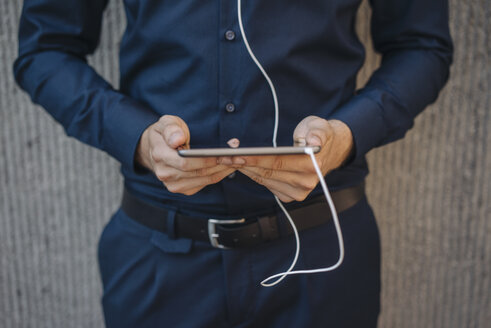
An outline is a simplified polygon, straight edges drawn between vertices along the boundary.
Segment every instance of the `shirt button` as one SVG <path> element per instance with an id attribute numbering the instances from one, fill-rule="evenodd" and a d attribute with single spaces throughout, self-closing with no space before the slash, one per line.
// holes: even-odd
<path id="1" fill-rule="evenodd" d="M 235 105 L 232 103 L 228 103 L 225 107 L 226 111 L 230 113 L 234 112 L 235 110 Z"/>
<path id="2" fill-rule="evenodd" d="M 229 180 L 230 179 L 232 179 L 236 176 L 236 172 L 234 172 L 228 175 Z"/>
<path id="3" fill-rule="evenodd" d="M 235 36 L 235 32 L 231 30 L 228 30 L 225 32 L 225 36 L 226 40 L 230 41 L 234 40 L 236 35 Z"/>

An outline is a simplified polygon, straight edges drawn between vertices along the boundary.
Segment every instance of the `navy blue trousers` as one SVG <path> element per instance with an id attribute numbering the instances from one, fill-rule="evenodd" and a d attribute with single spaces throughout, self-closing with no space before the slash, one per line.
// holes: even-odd
<path id="1" fill-rule="evenodd" d="M 164 234 L 152 230 L 135 222 L 120 209 L 115 213 L 103 231 L 99 245 L 99 265 L 104 288 L 102 303 L 107 327 L 170 327 L 174 328 L 209 327 L 376 327 L 380 306 L 380 251 L 378 231 L 373 212 L 365 199 L 339 215 L 345 241 L 346 257 L 341 267 L 333 272 L 290 276 L 274 287 L 262 287 L 259 282 L 273 274 L 285 271 L 291 263 L 295 249 L 294 237 L 288 237 L 253 248 L 232 250 L 218 250 L 203 242 L 197 242 L 185 239 L 170 239 Z M 296 269 L 318 268 L 333 265 L 337 260 L 339 252 L 333 221 L 328 224 L 300 232 L 301 250 Z"/>

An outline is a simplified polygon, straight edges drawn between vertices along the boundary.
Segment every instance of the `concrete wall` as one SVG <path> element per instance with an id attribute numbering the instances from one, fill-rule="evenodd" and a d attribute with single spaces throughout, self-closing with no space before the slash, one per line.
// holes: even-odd
<path id="1" fill-rule="evenodd" d="M 383 259 L 383 306 L 379 327 L 488 327 L 491 320 L 491 227 L 489 221 L 491 216 L 490 51 L 490 2 L 485 0 L 451 1 L 451 27 L 456 47 L 451 79 L 437 102 L 423 113 L 405 139 L 370 153 L 369 158 L 372 172 L 368 181 L 369 197 L 377 215 L 382 237 Z M 16 33 L 21 4 L 21 0 L 0 0 L 0 327 L 102 327 L 102 318 L 99 302 L 101 287 L 96 264 L 96 244 L 101 229 L 119 203 L 121 183 L 117 163 L 106 155 L 66 137 L 61 129 L 42 109 L 32 105 L 28 97 L 15 86 L 12 77 L 11 66 L 16 54 Z M 106 13 L 101 47 L 90 61 L 104 77 L 116 84 L 118 74 L 116 57 L 118 40 L 125 25 L 120 1 L 112 0 Z M 368 39 L 367 19 L 369 14 L 365 3 L 360 13 L 359 32 L 365 43 Z M 366 65 L 360 74 L 361 84 L 377 64 L 377 57 L 369 50 Z"/>

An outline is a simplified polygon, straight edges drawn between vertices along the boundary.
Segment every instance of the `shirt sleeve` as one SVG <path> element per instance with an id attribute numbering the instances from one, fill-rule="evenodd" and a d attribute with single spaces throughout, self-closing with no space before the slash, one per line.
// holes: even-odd
<path id="1" fill-rule="evenodd" d="M 448 79 L 453 49 L 448 27 L 448 5 L 446 0 L 370 0 L 372 11 L 371 31 L 375 49 L 382 54 L 382 62 L 380 68 L 373 74 L 365 87 L 357 91 L 353 98 L 338 109 L 331 118 L 337 119 L 347 124 L 351 130 L 354 138 L 355 150 L 353 160 L 362 157 L 371 149 L 402 138 L 412 126 L 415 117 L 428 105 L 436 100 L 439 92 Z"/>
<path id="2" fill-rule="evenodd" d="M 14 64 L 14 74 L 17 82 L 31 97 L 33 101 L 46 109 L 64 128 L 67 134 L 83 142 L 105 151 L 127 167 L 134 168 L 134 155 L 139 139 L 145 128 L 158 120 L 157 115 L 143 105 L 114 89 L 86 63 L 86 56 L 94 52 L 98 44 L 102 17 L 107 1 L 101 0 L 25 0 L 21 16 L 19 31 L 19 55 Z"/>

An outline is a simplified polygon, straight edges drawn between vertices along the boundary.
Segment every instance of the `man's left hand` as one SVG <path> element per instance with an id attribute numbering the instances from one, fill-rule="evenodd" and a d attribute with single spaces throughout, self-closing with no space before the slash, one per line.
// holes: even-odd
<path id="1" fill-rule="evenodd" d="M 222 158 L 222 164 L 232 165 L 256 182 L 266 187 L 283 202 L 303 201 L 317 185 L 319 180 L 309 155 L 280 155 L 278 156 L 239 156 L 231 158 Z M 320 146 L 321 150 L 315 156 L 323 175 L 342 165 L 351 154 L 353 147 L 353 138 L 350 130 L 346 124 L 338 120 L 326 120 L 316 116 L 309 116 L 302 120 L 295 129 L 293 138 L 295 145 L 306 146 Z"/>

